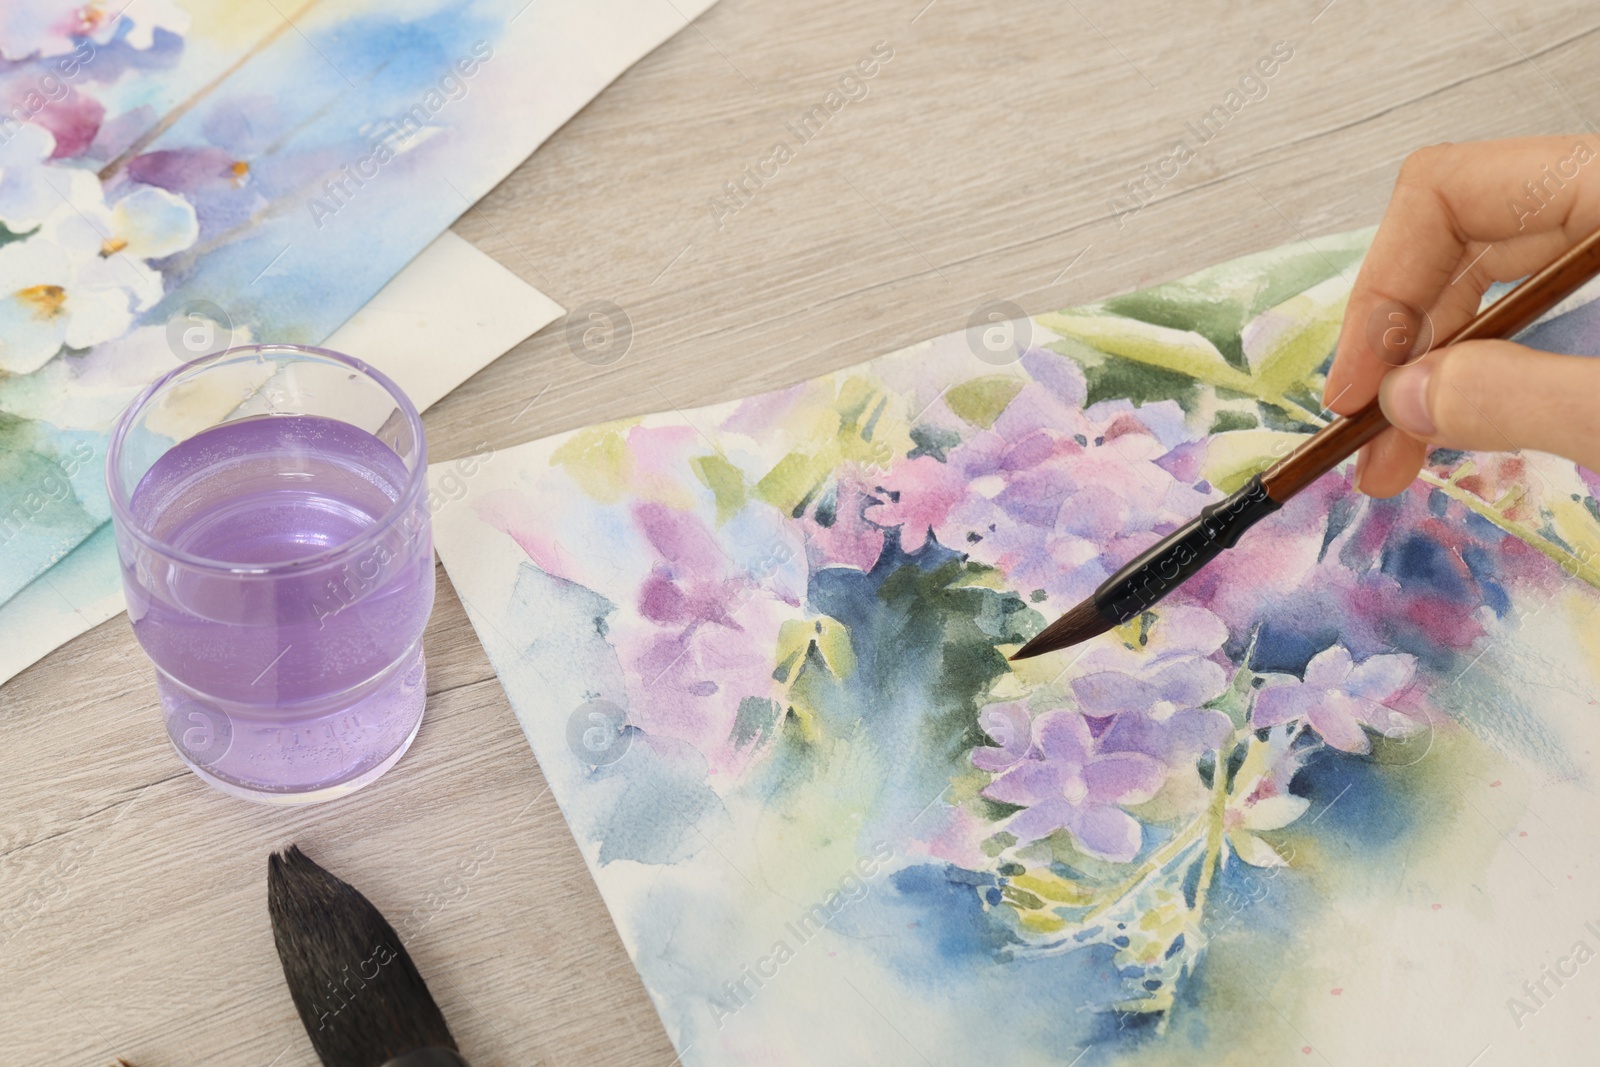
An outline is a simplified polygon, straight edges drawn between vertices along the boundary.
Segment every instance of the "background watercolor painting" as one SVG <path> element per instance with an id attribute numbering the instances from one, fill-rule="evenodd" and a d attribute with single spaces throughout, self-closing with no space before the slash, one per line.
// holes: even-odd
<path id="1" fill-rule="evenodd" d="M 0 10 L 0 553 L 0 600 L 4 602 L 108 519 L 101 472 L 108 423 L 139 388 L 186 357 L 249 340 L 313 343 L 323 340 L 609 81 L 707 7 L 710 0 L 672 6 L 649 0 L 401 0 L 303 0 L 291 6 L 202 0 L 142 0 L 129 5 L 70 0 L 9 0 Z"/>
<path id="2" fill-rule="evenodd" d="M 1348 471 L 1327 475 L 1155 610 L 1081 647 L 1012 666 L 1006 655 L 1147 545 L 1281 455 L 1323 421 L 1317 396 L 1369 230 L 1255 255 L 1152 289 L 998 328 L 1010 342 L 958 333 L 742 403 L 596 426 L 438 472 L 437 545 L 669 1034 L 688 1064 L 916 1063 L 949 1064 L 1423 1063 L 1554 1062 L 1589 1046 L 1583 999 L 1537 985 L 1541 966 L 1580 967 L 1600 947 L 1593 789 L 1600 607 L 1600 477 L 1548 456 L 1435 453 L 1418 484 L 1388 502 L 1353 494 Z M 1530 341 L 1600 353 L 1600 314 L 1587 303 L 1533 328 Z"/>

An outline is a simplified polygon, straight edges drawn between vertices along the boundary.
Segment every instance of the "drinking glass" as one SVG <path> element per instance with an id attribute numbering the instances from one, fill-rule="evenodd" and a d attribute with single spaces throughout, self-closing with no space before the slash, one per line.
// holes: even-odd
<path id="1" fill-rule="evenodd" d="M 303 804 L 343 796 L 375 780 L 397 761 L 417 734 L 426 701 L 422 637 L 435 594 L 423 427 L 412 403 L 390 379 L 361 361 L 332 351 L 285 344 L 234 348 L 187 363 L 159 379 L 130 405 L 114 428 L 107 458 L 107 481 L 130 622 L 155 671 L 167 732 L 180 757 L 207 783 L 227 793 L 268 804 Z"/>

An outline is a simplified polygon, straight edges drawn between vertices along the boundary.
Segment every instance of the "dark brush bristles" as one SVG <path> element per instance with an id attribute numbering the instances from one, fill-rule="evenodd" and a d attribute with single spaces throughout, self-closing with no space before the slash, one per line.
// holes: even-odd
<path id="1" fill-rule="evenodd" d="M 1079 604 L 1038 633 L 1008 659 L 1015 661 L 1026 659 L 1075 645 L 1105 632 L 1113 627 L 1114 622 L 1101 613 L 1095 602 L 1094 597 Z"/>
<path id="2" fill-rule="evenodd" d="M 276 947 L 291 995 L 315 1049 L 325 1067 L 377 1067 L 398 1056 L 422 1048 L 458 1049 L 443 1017 L 392 926 L 360 892 L 314 863 L 293 845 L 282 853 L 269 856 L 268 905 Z"/>

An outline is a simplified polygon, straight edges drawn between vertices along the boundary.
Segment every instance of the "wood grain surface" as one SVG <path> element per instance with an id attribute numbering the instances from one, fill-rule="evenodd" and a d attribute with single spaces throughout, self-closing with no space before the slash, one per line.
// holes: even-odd
<path id="1" fill-rule="evenodd" d="M 1104 0 L 725 0 L 625 75 L 456 224 L 457 231 L 569 308 L 587 308 L 579 331 L 557 322 L 465 384 L 425 417 L 435 460 L 507 446 L 602 419 L 723 400 L 796 381 L 965 326 L 978 307 L 1000 299 L 1037 313 L 1122 292 L 1254 250 L 1378 221 L 1402 157 L 1425 143 L 1591 130 L 1600 110 L 1600 8 L 1575 0 L 1400 3 L 1371 0 L 1159 3 Z M 265 855 L 293 841 L 363 890 L 397 923 L 412 918 L 408 946 L 475 1067 L 540 1064 L 672 1067 L 675 1056 L 443 570 L 437 610 L 427 633 L 430 705 L 415 747 L 387 777 L 350 799 L 295 812 L 261 808 L 212 793 L 181 766 L 163 734 L 151 672 L 122 617 L 98 626 L 0 689 L 0 1063 L 103 1065 L 120 1055 L 138 1066 L 312 1067 L 317 1061 L 294 1013 L 272 947 L 265 906 Z M 1282 40 L 1294 56 L 1136 215 L 1118 220 L 1109 204 Z M 894 56 L 805 144 L 788 131 L 882 41 Z M 724 186 L 758 168 L 784 140 L 794 155 L 733 211 Z M 459 862 L 492 849 L 492 859 L 462 884 L 447 881 Z"/>

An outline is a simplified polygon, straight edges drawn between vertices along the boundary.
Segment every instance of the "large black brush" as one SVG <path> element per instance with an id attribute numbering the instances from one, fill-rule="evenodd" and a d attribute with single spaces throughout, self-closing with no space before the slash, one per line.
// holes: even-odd
<path id="1" fill-rule="evenodd" d="M 268 905 L 276 947 L 292 998 L 324 1067 L 467 1067 L 438 1007 L 391 925 L 359 891 L 317 865 L 293 845 L 284 852 L 269 856 Z"/>

